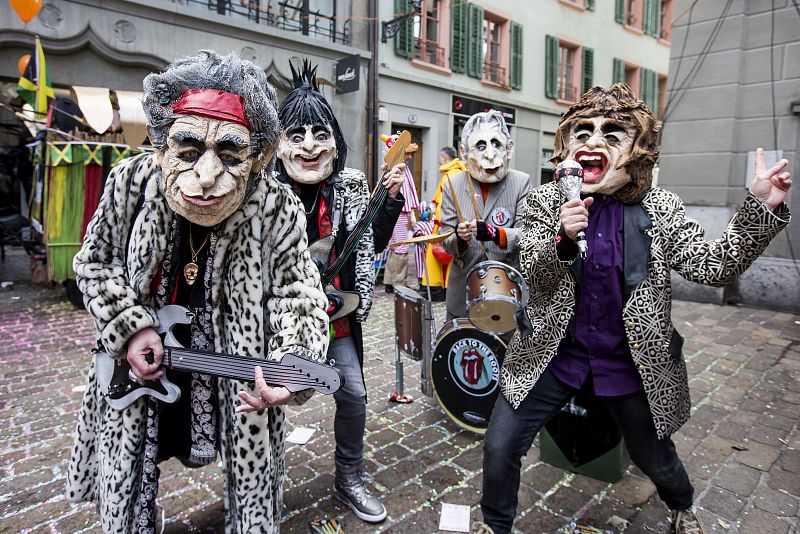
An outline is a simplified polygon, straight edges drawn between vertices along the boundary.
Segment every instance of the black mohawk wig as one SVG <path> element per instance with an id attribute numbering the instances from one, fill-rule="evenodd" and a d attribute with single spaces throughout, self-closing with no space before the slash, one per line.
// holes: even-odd
<path id="1" fill-rule="evenodd" d="M 347 146 L 337 120 L 330 105 L 319 89 L 316 78 L 317 65 L 312 67 L 309 59 L 304 59 L 300 72 L 290 63 L 294 89 L 288 94 L 279 107 L 278 113 L 282 128 L 284 132 L 309 125 L 317 125 L 321 124 L 329 126 L 332 130 L 337 149 L 337 157 L 334 163 L 333 172 L 337 174 L 344 168 L 347 155 Z M 283 166 L 279 161 L 279 172 L 285 173 Z"/>

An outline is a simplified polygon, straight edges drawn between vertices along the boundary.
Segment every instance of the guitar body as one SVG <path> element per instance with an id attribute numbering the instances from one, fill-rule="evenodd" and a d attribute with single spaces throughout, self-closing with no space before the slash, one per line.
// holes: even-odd
<path id="1" fill-rule="evenodd" d="M 98 351 L 95 355 L 95 371 L 98 382 L 109 406 L 117 410 L 122 410 L 144 395 L 150 395 L 166 403 L 175 403 L 181 396 L 181 391 L 179 387 L 167 379 L 165 374 L 159 381 L 133 381 L 129 375 L 130 366 L 126 360 L 113 358 L 106 353 Z"/>
<path id="2" fill-rule="evenodd" d="M 110 406 L 115 409 L 122 410 L 144 395 L 150 395 L 166 403 L 175 403 L 181 396 L 181 389 L 166 378 L 166 373 L 157 381 L 134 380 L 130 365 L 126 359 L 114 359 L 105 352 L 97 351 L 95 355 L 95 370 L 98 382 L 101 386 L 101 390 Z M 164 347 L 181 347 L 172 332 L 172 327 L 177 324 L 191 324 L 193 316 L 191 311 L 181 306 L 169 305 L 156 312 L 159 319 L 158 333 L 162 336 Z"/>
<path id="3" fill-rule="evenodd" d="M 265 381 L 270 385 L 286 387 L 291 392 L 312 388 L 324 394 L 331 394 L 338 390 L 344 382 L 341 372 L 334 367 L 304 359 L 287 353 L 280 362 L 227 354 L 214 353 L 183 348 L 174 337 L 171 329 L 177 324 L 190 324 L 194 315 L 191 311 L 179 305 L 169 305 L 158 311 L 159 325 L 158 333 L 162 335 L 165 352 L 161 367 L 187 372 L 196 372 L 253 383 L 255 366 L 262 366 Z M 98 383 L 109 405 L 114 409 L 122 410 L 144 395 L 149 395 L 167 403 L 173 403 L 181 397 L 180 388 L 166 378 L 166 373 L 158 381 L 146 381 L 137 379 L 130 372 L 131 368 L 126 359 L 116 359 L 98 350 L 95 354 L 95 372 Z"/>
<path id="4" fill-rule="evenodd" d="M 332 321 L 348 315 L 356 311 L 360 302 L 360 295 L 354 291 L 345 291 L 334 287 L 333 284 L 327 284 L 324 289 L 328 300 L 327 312 L 329 316 L 329 320 Z M 334 245 L 334 236 L 330 235 L 325 237 L 318 239 L 309 245 L 309 251 L 315 264 L 316 264 L 322 273 L 328 262 L 332 248 Z"/>

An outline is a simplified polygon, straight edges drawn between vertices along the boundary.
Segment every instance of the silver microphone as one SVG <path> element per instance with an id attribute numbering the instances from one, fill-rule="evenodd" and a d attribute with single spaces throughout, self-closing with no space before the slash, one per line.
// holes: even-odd
<path id="1" fill-rule="evenodd" d="M 570 159 L 566 159 L 558 164 L 555 171 L 555 178 L 563 195 L 569 200 L 580 198 L 580 193 L 583 181 L 583 168 L 577 161 Z M 576 242 L 582 259 L 586 259 L 587 247 L 587 243 L 584 230 L 580 230 L 576 236 Z"/>

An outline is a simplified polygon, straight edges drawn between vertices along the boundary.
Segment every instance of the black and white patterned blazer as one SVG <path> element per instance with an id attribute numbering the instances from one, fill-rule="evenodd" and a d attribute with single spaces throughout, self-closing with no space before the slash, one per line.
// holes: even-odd
<path id="1" fill-rule="evenodd" d="M 704 230 L 697 222 L 687 217 L 681 200 L 674 193 L 653 187 L 639 204 L 626 205 L 624 209 L 624 297 L 623 318 L 633 359 L 642 380 L 658 435 L 663 438 L 677 431 L 690 417 L 690 400 L 686 368 L 682 353 L 683 340 L 672 324 L 670 271 L 674 270 L 690 281 L 715 286 L 728 285 L 750 266 L 790 219 L 788 207 L 783 203 L 772 212 L 753 195 L 748 196 L 720 239 L 709 241 L 704 239 Z M 533 190 L 527 197 L 524 231 L 520 247 L 521 274 L 529 285 L 530 295 L 526 311 L 531 327 L 524 335 L 517 331 L 510 342 L 501 373 L 501 392 L 515 409 L 530 391 L 555 354 L 575 309 L 576 297 L 576 274 L 572 263 L 559 260 L 556 250 L 556 235 L 559 229 L 559 210 L 565 199 L 554 182 Z"/>

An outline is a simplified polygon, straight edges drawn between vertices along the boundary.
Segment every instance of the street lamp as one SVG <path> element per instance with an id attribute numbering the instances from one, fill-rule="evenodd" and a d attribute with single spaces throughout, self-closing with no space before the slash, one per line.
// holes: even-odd
<path id="1" fill-rule="evenodd" d="M 421 12 L 421 8 L 422 0 L 411 0 L 410 3 L 414 9 L 412 11 L 396 17 L 388 21 L 381 21 L 381 42 L 386 43 L 388 39 L 392 38 L 399 30 L 402 24 L 408 19 L 413 17 Z"/>

